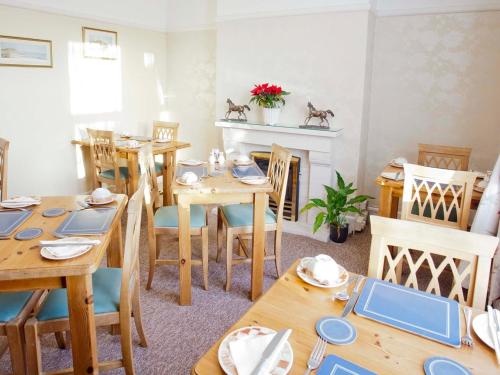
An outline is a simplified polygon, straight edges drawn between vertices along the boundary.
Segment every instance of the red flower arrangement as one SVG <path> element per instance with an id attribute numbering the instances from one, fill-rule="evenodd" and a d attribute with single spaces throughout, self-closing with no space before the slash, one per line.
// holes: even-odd
<path id="1" fill-rule="evenodd" d="M 285 105 L 285 101 L 283 96 L 291 94 L 283 90 L 280 86 L 274 85 L 269 85 L 269 83 L 265 83 L 263 84 L 257 85 L 251 90 L 252 98 L 250 99 L 250 103 L 254 102 L 258 105 L 265 108 L 275 108 L 280 105 Z"/>

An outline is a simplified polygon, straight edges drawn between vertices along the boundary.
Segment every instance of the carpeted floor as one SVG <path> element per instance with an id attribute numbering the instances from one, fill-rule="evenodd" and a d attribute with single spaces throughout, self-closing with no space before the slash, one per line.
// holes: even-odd
<path id="1" fill-rule="evenodd" d="M 135 367 L 138 374 L 154 374 L 177 375 L 188 374 L 195 363 L 213 344 L 252 304 L 248 297 L 250 282 L 250 264 L 243 264 L 233 267 L 233 283 L 231 292 L 224 292 L 225 274 L 224 258 L 219 264 L 215 262 L 216 249 L 215 226 L 215 216 L 210 216 L 210 242 L 209 291 L 204 291 L 202 285 L 202 273 L 200 267 L 193 267 L 193 306 L 179 306 L 177 302 L 178 284 L 178 272 L 175 266 L 164 266 L 157 269 L 152 289 L 147 291 L 141 285 L 141 298 L 144 324 L 149 343 L 147 349 L 136 345 L 134 352 Z M 356 234 L 348 239 L 344 244 L 324 243 L 300 236 L 285 234 L 283 238 L 283 270 L 287 269 L 297 258 L 324 253 L 330 255 L 350 271 L 366 274 L 368 265 L 370 238 L 369 227 L 364 232 Z M 53 334 L 43 338 L 43 357 L 44 370 L 71 366 L 71 350 L 58 350 Z M 121 358 L 119 336 L 111 336 L 105 328 L 98 330 L 99 360 Z M 141 273 L 143 286 L 147 275 L 147 246 L 144 216 L 141 240 Z M 276 275 L 273 262 L 266 262 L 265 275 L 265 289 L 269 288 L 275 280 Z M 177 240 L 170 237 L 163 240 L 163 254 L 177 254 Z M 0 374 L 11 372 L 8 351 L 0 360 Z M 201 240 L 196 237 L 193 241 L 193 252 L 195 258 L 200 255 Z M 121 374 L 124 370 L 115 370 L 109 374 Z M 138 342 L 134 327 L 135 345 Z"/>

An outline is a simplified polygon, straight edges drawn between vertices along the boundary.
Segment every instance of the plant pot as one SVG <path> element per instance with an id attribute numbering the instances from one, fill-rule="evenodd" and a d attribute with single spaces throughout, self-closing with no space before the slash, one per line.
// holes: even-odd
<path id="1" fill-rule="evenodd" d="M 276 125 L 279 121 L 279 119 L 281 110 L 280 106 L 275 108 L 262 108 L 263 114 L 263 120 L 264 124 L 269 125 Z"/>
<path id="2" fill-rule="evenodd" d="M 348 224 L 343 225 L 345 226 L 340 226 L 330 225 L 330 238 L 333 242 L 337 243 L 341 243 L 345 242 L 348 236 L 349 231 L 348 230 Z"/>

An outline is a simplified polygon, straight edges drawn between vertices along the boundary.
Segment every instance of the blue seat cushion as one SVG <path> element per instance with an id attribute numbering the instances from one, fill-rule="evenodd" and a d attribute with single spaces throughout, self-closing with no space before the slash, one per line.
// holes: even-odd
<path id="1" fill-rule="evenodd" d="M 115 173 L 113 169 L 109 169 L 102 172 L 100 174 L 101 177 L 109 179 L 114 179 L 115 177 Z M 122 179 L 128 179 L 129 174 L 128 171 L 128 167 L 119 167 L 120 177 Z"/>
<path id="2" fill-rule="evenodd" d="M 8 322 L 17 317 L 17 316 L 22 310 L 32 296 L 32 292 L 0 292 L 0 322 Z"/>
<path id="3" fill-rule="evenodd" d="M 162 173 L 163 169 L 163 162 L 155 162 L 155 170 L 157 174 L 158 174 Z"/>
<path id="4" fill-rule="evenodd" d="M 249 203 L 250 204 L 234 204 L 230 205 L 222 206 L 222 209 L 230 227 L 253 226 L 253 204 Z M 267 208 L 265 214 L 265 224 L 271 224 L 276 223 L 276 216 L 270 208 Z"/>
<path id="5" fill-rule="evenodd" d="M 122 270 L 119 268 L 99 268 L 92 276 L 94 304 L 94 313 L 97 314 L 115 312 L 119 311 L 120 294 Z M 69 317 L 66 288 L 55 289 L 50 291 L 42 307 L 37 315 L 37 320 L 44 321 Z"/>
<path id="6" fill-rule="evenodd" d="M 155 212 L 154 221 L 156 228 L 178 228 L 178 209 L 176 205 L 168 206 L 161 207 Z M 206 225 L 206 213 L 204 205 L 190 205 L 190 224 L 191 228 L 200 228 Z"/>

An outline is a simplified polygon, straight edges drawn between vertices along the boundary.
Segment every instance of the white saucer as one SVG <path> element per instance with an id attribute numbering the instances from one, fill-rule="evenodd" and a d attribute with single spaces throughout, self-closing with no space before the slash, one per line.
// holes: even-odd
<path id="1" fill-rule="evenodd" d="M 403 168 L 403 164 L 399 164 L 394 161 L 395 160 L 391 160 L 389 164 L 390 166 L 398 168 Z"/>
<path id="2" fill-rule="evenodd" d="M 185 160 L 177 162 L 182 165 L 189 166 L 196 166 L 203 165 L 204 163 L 203 161 L 197 160 Z"/>
<path id="3" fill-rule="evenodd" d="M 488 323 L 488 316 L 487 312 L 477 316 L 473 320 L 472 325 L 475 332 L 484 343 L 494 350 L 494 345 L 490 333 Z M 494 311 L 497 315 L 500 320 L 500 311 L 495 309 Z"/>
<path id="4" fill-rule="evenodd" d="M 111 195 L 107 200 L 99 202 L 95 202 L 93 201 L 91 196 L 87 197 L 87 198 L 85 201 L 85 203 L 92 205 L 105 205 L 110 203 L 114 201 L 115 200 L 115 196 L 113 195 Z"/>
<path id="5" fill-rule="evenodd" d="M 200 181 L 197 181 L 193 183 L 188 183 L 183 181 L 179 178 L 176 178 L 176 182 L 181 185 L 186 186 L 194 186 L 198 185 Z"/>
<path id="6" fill-rule="evenodd" d="M 233 160 L 233 164 L 237 166 L 245 166 L 253 164 L 255 162 L 251 159 L 247 160 L 249 161 L 241 161 Z"/>
<path id="7" fill-rule="evenodd" d="M 244 177 L 239 179 L 240 182 L 251 185 L 259 185 L 267 183 L 270 180 L 266 177 Z"/>
<path id="8" fill-rule="evenodd" d="M 173 141 L 169 139 L 168 139 L 154 139 L 154 142 L 157 143 L 168 143 Z"/>
<path id="9" fill-rule="evenodd" d="M 327 284 L 322 284 L 305 273 L 302 264 L 302 260 L 310 258 L 311 257 L 306 257 L 301 260 L 297 266 L 296 272 L 299 277 L 305 282 L 311 285 L 322 288 L 333 288 L 338 287 L 343 285 L 347 282 L 349 278 L 349 274 L 345 268 L 338 264 L 339 270 L 339 274 L 340 274 L 339 278 L 336 283 L 325 285 Z"/>

